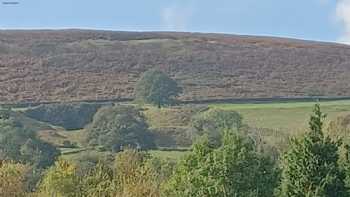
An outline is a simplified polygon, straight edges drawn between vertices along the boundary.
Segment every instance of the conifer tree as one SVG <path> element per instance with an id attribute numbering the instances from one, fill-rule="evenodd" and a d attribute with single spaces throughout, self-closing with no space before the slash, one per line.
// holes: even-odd
<path id="1" fill-rule="evenodd" d="M 324 120 L 326 115 L 322 113 L 318 104 L 316 104 L 314 108 L 314 113 L 309 120 L 310 131 L 302 137 L 298 139 L 295 138 L 291 140 L 291 145 L 289 150 L 285 155 L 283 161 L 283 169 L 281 189 L 282 196 L 296 196 L 300 197 L 313 196 L 336 197 L 347 196 L 344 180 L 345 178 L 344 174 L 338 164 L 339 155 L 338 154 L 338 150 L 341 144 L 341 141 L 332 141 L 329 136 L 324 136 L 322 129 Z"/>

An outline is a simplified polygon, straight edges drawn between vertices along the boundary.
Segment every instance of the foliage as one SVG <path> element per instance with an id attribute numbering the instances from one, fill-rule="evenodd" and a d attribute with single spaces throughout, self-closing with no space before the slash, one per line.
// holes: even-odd
<path id="1" fill-rule="evenodd" d="M 338 149 L 341 144 L 339 141 L 332 141 L 329 136 L 324 136 L 322 129 L 325 116 L 321 111 L 319 105 L 317 104 L 314 109 L 314 113 L 309 120 L 310 132 L 299 139 L 292 139 L 290 149 L 285 155 L 283 160 L 282 193 L 283 196 L 332 196 L 347 196 L 344 180 L 345 176 L 338 164 L 339 155 L 338 154 Z"/>
<path id="2" fill-rule="evenodd" d="M 138 152 L 135 150 L 127 150 L 120 153 L 116 156 L 115 166 L 116 170 L 116 180 L 117 190 L 116 197 L 160 197 L 159 188 L 161 183 L 158 177 L 158 173 L 151 168 L 147 165 L 145 165 L 147 160 L 148 160 L 150 156 L 142 152 Z"/>
<path id="3" fill-rule="evenodd" d="M 28 166 L 21 164 L 10 162 L 1 161 L 0 164 L 0 196 L 6 196 L 11 197 L 9 196 L 18 197 L 24 197 L 26 192 L 25 191 L 25 181 L 29 168 Z"/>
<path id="4" fill-rule="evenodd" d="M 176 163 L 179 158 L 177 160 L 173 158 L 165 157 L 167 158 L 156 157 L 152 156 L 152 157 L 148 159 L 144 164 L 155 172 L 157 172 L 157 178 L 160 183 L 164 183 L 165 182 L 171 177 L 175 167 Z M 169 150 L 168 153 L 170 153 Z"/>
<path id="5" fill-rule="evenodd" d="M 86 173 L 78 175 L 77 170 L 77 166 L 66 161 L 62 160 L 57 161 L 55 166 L 49 169 L 46 173 L 40 185 L 39 189 L 38 196 L 76 197 L 89 196 L 122 197 L 159 197 L 160 195 L 159 189 L 161 182 L 159 174 L 155 170 L 148 162 L 149 158 L 149 154 L 130 149 L 125 150 L 125 151 L 118 153 L 115 159 L 115 163 L 113 168 L 101 162 L 98 163 Z"/>
<path id="6" fill-rule="evenodd" d="M 91 171 L 94 171 L 96 166 L 99 165 L 112 165 L 114 160 L 114 156 L 112 153 L 108 153 L 102 154 L 98 152 L 92 151 L 86 151 L 79 154 L 77 154 L 74 158 L 69 160 L 70 161 L 76 166 L 77 166 L 77 175 L 80 176 L 84 176 Z"/>
<path id="7" fill-rule="evenodd" d="M 163 191 L 166 196 L 200 197 L 203 196 L 211 197 L 246 196 L 271 196 L 278 182 L 278 172 L 273 162 L 268 158 L 261 156 L 255 151 L 254 144 L 249 140 L 239 135 L 235 132 L 228 130 L 224 133 L 222 145 L 218 148 L 213 148 L 209 142 L 208 138 L 204 137 L 193 147 L 193 153 L 188 156 L 177 166 L 174 174 L 170 179 Z"/>
<path id="8" fill-rule="evenodd" d="M 98 104 L 78 103 L 80 104 L 53 104 L 41 105 L 37 107 L 27 109 L 25 112 L 25 115 L 32 118 L 40 121 L 47 122 L 53 125 L 64 127 L 66 129 L 71 130 L 84 128 L 84 126 L 91 122 L 94 115 L 97 111 L 102 105 Z"/>
<path id="9" fill-rule="evenodd" d="M 41 170 L 53 164 L 55 160 L 60 153 L 55 147 L 37 138 L 37 137 L 33 131 L 26 129 L 19 123 L 14 120 L 11 116 L 7 116 L 7 118 L 0 119 L 0 160 L 10 160 L 18 163 L 22 163 L 28 165 L 33 169 L 26 174 L 25 187 L 27 191 L 31 190 L 35 187 L 37 182 L 40 178 Z"/>
<path id="10" fill-rule="evenodd" d="M 93 168 L 86 174 L 85 174 L 81 180 L 81 185 L 82 189 L 81 196 L 110 196 L 112 197 L 115 193 L 115 188 L 116 190 L 114 179 L 114 171 L 110 167 L 103 163 L 97 163 L 94 168 Z"/>
<path id="11" fill-rule="evenodd" d="M 182 92 L 182 88 L 177 85 L 176 81 L 167 76 L 166 74 L 158 70 L 151 69 L 147 71 L 142 75 L 140 80 L 136 83 L 135 92 L 136 101 L 143 103 L 152 104 L 156 105 L 160 108 L 162 106 L 167 105 L 171 105 L 175 103 L 175 98 Z"/>
<path id="12" fill-rule="evenodd" d="M 193 129 L 193 133 L 194 137 L 201 136 L 205 134 L 208 135 L 210 142 L 217 146 L 220 145 L 222 137 L 222 131 L 229 130 L 233 130 L 238 131 L 242 126 L 242 116 L 238 113 L 234 111 L 229 110 L 213 109 L 209 109 L 209 110 L 198 114 L 193 117 L 191 122 L 191 126 Z"/>
<path id="13" fill-rule="evenodd" d="M 76 174 L 76 167 L 72 164 L 64 160 L 58 160 L 55 164 L 55 166 L 51 167 L 46 173 L 39 187 L 39 196 L 45 196 L 68 197 L 72 197 L 79 196 L 81 193 L 80 189 L 79 180 Z"/>
<path id="14" fill-rule="evenodd" d="M 103 147 L 109 150 L 116 151 L 120 150 L 121 146 L 126 147 L 130 146 L 135 148 L 138 147 L 145 149 L 153 148 L 155 146 L 153 140 L 153 135 L 148 131 L 148 126 L 141 112 L 136 108 L 132 106 L 121 106 L 117 106 L 109 108 L 103 108 L 97 112 L 92 123 L 87 130 L 87 140 L 89 144 L 94 145 L 98 145 Z"/>
<path id="15" fill-rule="evenodd" d="M 350 142 L 350 115 L 348 114 L 344 116 L 340 116 L 330 122 L 327 130 L 327 134 L 334 139 L 342 139 L 343 142 L 349 144 Z"/>
<path id="16" fill-rule="evenodd" d="M 309 120 L 310 132 L 298 138 L 292 138 L 291 144 L 283 158 L 281 165 L 283 173 L 281 179 L 274 147 L 266 144 L 264 134 L 279 135 L 278 131 L 266 129 L 252 128 L 242 124 L 242 117 L 236 111 L 228 110 L 210 109 L 198 114 L 192 118 L 191 123 L 196 135 L 200 135 L 199 142 L 193 145 L 192 149 L 186 152 L 152 151 L 148 153 L 127 148 L 132 147 L 150 148 L 154 147 L 153 136 L 150 132 L 142 112 L 137 108 L 126 105 L 121 105 L 110 108 L 102 108 L 95 116 L 91 125 L 87 128 L 88 142 L 108 152 L 98 152 L 83 148 L 96 154 L 76 154 L 72 163 L 62 160 L 57 161 L 55 165 L 47 170 L 39 185 L 37 196 L 77 197 L 90 196 L 123 197 L 154 197 L 165 196 L 170 197 L 185 196 L 227 197 L 231 196 L 264 197 L 271 196 L 275 193 L 279 196 L 347 196 L 346 186 L 350 186 L 350 149 L 348 144 L 343 150 L 340 143 L 348 140 L 348 117 L 344 117 L 331 123 L 328 132 L 335 140 L 322 133 L 323 129 L 325 116 L 321 111 L 319 105 L 315 106 L 314 113 Z M 31 131 L 26 129 L 20 124 L 5 113 L 0 120 L 0 153 L 1 159 L 9 159 L 34 165 L 36 180 L 41 171 L 35 167 L 47 167 L 52 161 L 51 153 L 57 151 L 51 145 L 44 143 Z M 10 178 L 0 180 L 0 184 L 9 184 L 5 181 L 17 183 L 7 188 L 9 192 L 16 191 L 12 188 L 18 188 L 19 196 L 23 195 L 28 183 L 29 174 L 27 166 L 8 162 L 12 165 L 25 166 L 26 170 L 9 175 Z M 190 120 L 186 115 L 185 124 L 175 126 L 186 127 Z M 6 174 L 8 170 L 2 170 L 0 165 L 0 179 L 2 172 Z M 118 151 L 115 158 L 113 153 L 108 150 Z M 165 112 L 169 108 L 156 110 Z M 180 122 L 182 117 L 173 122 Z M 155 154 L 162 158 L 154 158 Z M 344 151 L 344 158 L 340 157 Z M 123 150 L 118 149 L 123 146 Z"/>
<path id="17" fill-rule="evenodd" d="M 56 148 L 49 144 L 44 142 L 37 138 L 33 132 L 25 129 L 18 123 L 14 121 L 10 118 L 11 119 L 0 119 L 0 159 L 19 161 L 27 163 L 39 168 L 44 168 L 52 164 L 56 158 L 59 154 L 59 152 Z"/>

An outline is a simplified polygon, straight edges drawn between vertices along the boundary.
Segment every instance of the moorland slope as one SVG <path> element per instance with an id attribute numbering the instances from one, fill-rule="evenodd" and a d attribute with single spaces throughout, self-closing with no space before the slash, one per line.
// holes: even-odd
<path id="1" fill-rule="evenodd" d="M 0 34 L 0 103 L 27 102 L 43 102 L 118 99 L 133 98 L 133 88 L 141 73 L 153 67 L 163 70 L 176 79 L 185 88 L 181 100 L 199 100 L 241 98 L 302 97 L 311 95 L 334 96 L 350 96 L 350 46 L 338 44 L 307 41 L 278 38 L 212 34 L 160 32 L 123 32 L 80 30 L 37 30 L 33 31 L 3 30 Z"/>

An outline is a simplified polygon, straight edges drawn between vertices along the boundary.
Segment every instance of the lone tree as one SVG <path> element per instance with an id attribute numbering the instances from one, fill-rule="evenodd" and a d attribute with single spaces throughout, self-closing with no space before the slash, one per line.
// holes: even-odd
<path id="1" fill-rule="evenodd" d="M 135 92 L 136 90 L 136 101 L 143 103 L 151 104 L 156 105 L 160 108 L 165 105 L 171 105 L 175 103 L 177 96 L 182 92 L 182 88 L 178 86 L 177 82 L 169 77 L 164 73 L 158 70 L 152 69 L 153 70 L 146 71 L 136 85 Z"/>
<path id="2" fill-rule="evenodd" d="M 321 111 L 319 105 L 317 104 L 314 109 L 314 113 L 311 117 L 309 123 L 311 131 L 301 138 L 292 140 L 290 149 L 284 157 L 282 181 L 282 196 L 320 196 L 335 197 L 348 196 L 345 186 L 344 179 L 345 181 L 345 176 L 338 164 L 339 155 L 338 154 L 338 149 L 341 143 L 332 141 L 328 136 L 324 136 L 322 129 L 323 123 L 325 116 Z"/>

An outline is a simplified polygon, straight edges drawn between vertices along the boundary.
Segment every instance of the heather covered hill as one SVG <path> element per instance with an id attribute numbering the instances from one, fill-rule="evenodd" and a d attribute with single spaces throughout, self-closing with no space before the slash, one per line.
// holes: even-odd
<path id="1" fill-rule="evenodd" d="M 185 88 L 181 100 L 198 100 L 213 99 L 271 97 L 298 97 L 314 95 L 331 96 L 350 96 L 350 46 L 335 44 L 276 38 L 227 35 L 221 34 L 177 33 L 167 32 L 122 32 L 79 30 L 57 30 L 17 31 L 0 31 L 0 102 L 4 103 L 19 102 L 34 102 L 88 100 L 114 99 L 121 98 L 132 98 L 134 85 L 143 72 L 154 67 L 161 69 L 177 80 Z"/>

